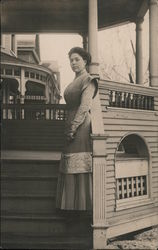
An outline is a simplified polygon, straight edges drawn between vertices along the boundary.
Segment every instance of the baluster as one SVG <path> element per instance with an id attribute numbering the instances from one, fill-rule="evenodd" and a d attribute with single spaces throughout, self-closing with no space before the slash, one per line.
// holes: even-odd
<path id="1" fill-rule="evenodd" d="M 133 94 L 133 109 L 136 109 L 136 94 Z"/>
<path id="2" fill-rule="evenodd" d="M 148 96 L 148 110 L 152 110 L 152 97 L 150 96 Z"/>
<path id="3" fill-rule="evenodd" d="M 145 96 L 141 95 L 140 105 L 140 109 L 144 109 L 144 97 Z"/>
<path id="4" fill-rule="evenodd" d="M 122 95 L 121 104 L 124 109 L 125 106 L 125 97 L 126 93 L 122 93 Z"/>
<path id="5" fill-rule="evenodd" d="M 140 95 L 137 94 L 136 97 L 137 95 L 136 100 L 136 108 L 139 109 L 140 103 Z"/>
<path id="6" fill-rule="evenodd" d="M 119 107 L 119 92 L 117 90 L 115 93 L 115 106 L 118 107 Z"/>
<path id="7" fill-rule="evenodd" d="M 131 94 L 131 107 L 133 110 L 133 94 L 131 92 L 130 96 Z"/>
<path id="8" fill-rule="evenodd" d="M 113 106 L 116 107 L 116 99 L 117 91 L 113 91 L 113 98 L 112 103 L 113 101 Z"/>
<path id="9" fill-rule="evenodd" d="M 147 110 L 148 108 L 148 97 L 146 96 L 144 96 L 144 109 Z"/>
<path id="10" fill-rule="evenodd" d="M 109 106 L 112 106 L 112 103 L 113 91 L 110 91 L 109 96 Z"/>
<path id="11" fill-rule="evenodd" d="M 154 97 L 152 95 L 151 100 L 151 110 L 154 110 Z"/>
<path id="12" fill-rule="evenodd" d="M 122 92 L 118 92 L 120 93 L 119 98 L 120 96 L 120 107 L 123 107 L 122 103 L 123 104 L 122 102 L 123 94 Z"/>
<path id="13" fill-rule="evenodd" d="M 60 109 L 58 109 L 58 118 L 56 119 L 60 120 Z"/>
<path id="14" fill-rule="evenodd" d="M 138 95 L 138 109 L 141 109 L 141 95 Z"/>
<path id="15" fill-rule="evenodd" d="M 138 109 L 139 107 L 139 101 L 138 96 L 140 95 L 136 94 L 135 95 L 135 109 Z"/>
<path id="16" fill-rule="evenodd" d="M 139 107 L 139 105 L 138 94 L 136 94 L 136 109 L 140 108 Z"/>
<path id="17" fill-rule="evenodd" d="M 116 92 L 114 91 L 112 91 L 112 101 L 111 106 L 114 107 L 116 106 Z"/>
<path id="18" fill-rule="evenodd" d="M 128 93 L 127 99 L 128 101 L 127 100 L 128 104 L 128 108 L 131 108 L 132 104 L 131 106 L 131 93 Z"/>
<path id="19" fill-rule="evenodd" d="M 118 92 L 118 94 L 119 104 L 118 102 L 119 107 L 122 107 L 122 92 Z"/>
<path id="20" fill-rule="evenodd" d="M 55 106 L 53 109 L 53 120 L 56 120 L 57 110 Z"/>
<path id="21" fill-rule="evenodd" d="M 47 115 L 48 115 L 47 119 L 50 120 L 51 120 L 51 108 L 49 107 L 47 111 L 48 112 Z"/>
<path id="22" fill-rule="evenodd" d="M 125 97 L 125 102 L 124 100 L 125 104 L 124 107 L 127 108 L 128 108 L 128 93 L 125 92 L 124 99 Z"/>

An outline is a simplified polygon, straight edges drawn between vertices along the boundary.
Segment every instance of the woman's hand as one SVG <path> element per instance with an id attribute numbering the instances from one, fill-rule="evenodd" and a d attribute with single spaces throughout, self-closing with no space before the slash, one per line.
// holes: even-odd
<path id="1" fill-rule="evenodd" d="M 68 134 L 67 132 L 66 138 L 68 142 L 71 142 L 74 138 L 74 133 L 70 132 Z"/>

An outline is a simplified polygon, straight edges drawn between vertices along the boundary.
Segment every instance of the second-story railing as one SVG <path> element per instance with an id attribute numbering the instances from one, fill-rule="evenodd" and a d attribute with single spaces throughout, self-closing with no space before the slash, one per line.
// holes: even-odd
<path id="1" fill-rule="evenodd" d="M 2 109 L 2 120 L 66 120 L 67 115 L 67 111 L 66 106 L 65 104 L 3 104 L 1 105 Z"/>

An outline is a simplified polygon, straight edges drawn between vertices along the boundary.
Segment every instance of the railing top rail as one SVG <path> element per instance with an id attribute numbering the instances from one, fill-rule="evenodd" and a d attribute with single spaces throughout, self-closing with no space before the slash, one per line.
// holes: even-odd
<path id="1" fill-rule="evenodd" d="M 65 104 L 53 104 L 37 103 L 25 103 L 27 104 L 23 103 L 25 104 L 17 103 L 19 104 L 2 104 L 1 107 L 4 108 L 25 108 L 25 107 L 33 109 L 34 108 L 45 108 L 50 109 L 48 108 L 53 109 L 53 108 L 56 109 L 62 109 L 67 110 L 67 105 Z"/>
<path id="2" fill-rule="evenodd" d="M 99 87 L 100 89 L 104 89 L 116 91 L 125 92 L 129 92 L 133 94 L 137 94 L 151 96 L 158 96 L 158 88 L 148 87 L 140 85 L 138 85 L 130 83 L 125 83 L 117 82 L 106 80 L 100 79 L 99 82 Z"/>

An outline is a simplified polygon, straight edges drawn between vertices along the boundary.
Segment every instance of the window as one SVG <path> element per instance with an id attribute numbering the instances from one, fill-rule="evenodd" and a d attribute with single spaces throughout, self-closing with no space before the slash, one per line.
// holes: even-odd
<path id="1" fill-rule="evenodd" d="M 35 73 L 31 72 L 30 75 L 31 78 L 35 78 Z"/>
<path id="2" fill-rule="evenodd" d="M 116 210 L 126 209 L 127 208 L 141 205 L 145 202 L 149 202 L 149 177 L 148 179 L 149 171 L 149 156 L 147 147 L 145 143 L 142 138 L 137 135 L 130 135 L 125 137 L 119 145 L 116 153 L 115 164 L 116 191 Z"/>
<path id="3" fill-rule="evenodd" d="M 20 70 L 18 69 L 14 69 L 14 75 L 16 76 L 20 76 Z"/>
<path id="4" fill-rule="evenodd" d="M 29 78 L 27 77 L 29 77 L 29 72 L 27 71 L 25 71 L 25 77 Z"/>
<path id="5" fill-rule="evenodd" d="M 12 75 L 12 69 L 6 69 L 5 71 L 6 75 Z"/>
<path id="6" fill-rule="evenodd" d="M 4 68 L 1 67 L 1 75 L 4 75 Z"/>

